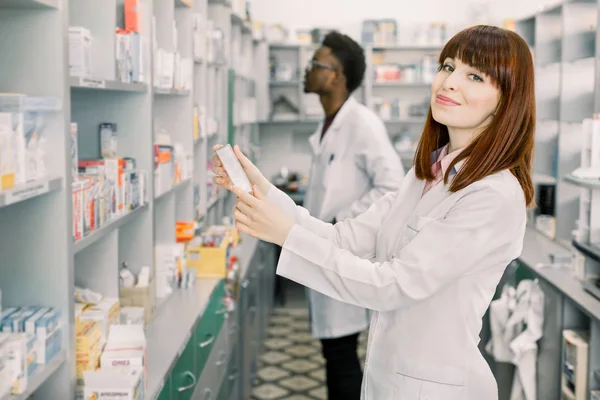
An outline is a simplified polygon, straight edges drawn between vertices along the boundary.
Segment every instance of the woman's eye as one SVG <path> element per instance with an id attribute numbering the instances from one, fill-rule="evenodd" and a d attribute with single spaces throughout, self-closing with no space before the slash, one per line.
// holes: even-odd
<path id="1" fill-rule="evenodd" d="M 454 70 L 454 69 L 451 65 L 445 64 L 444 64 L 442 68 L 445 71 L 449 72 L 453 72 Z"/>
<path id="2" fill-rule="evenodd" d="M 479 76 L 475 74 L 471 74 L 472 79 L 475 81 L 479 82 L 483 82 L 483 79 Z"/>

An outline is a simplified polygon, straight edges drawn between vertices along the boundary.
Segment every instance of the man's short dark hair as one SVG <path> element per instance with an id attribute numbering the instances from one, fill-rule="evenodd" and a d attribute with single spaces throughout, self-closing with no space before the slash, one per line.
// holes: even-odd
<path id="1" fill-rule="evenodd" d="M 343 67 L 346 80 L 346 86 L 349 93 L 353 92 L 361 85 L 366 69 L 366 62 L 363 48 L 356 42 L 348 36 L 336 31 L 332 31 L 325 36 L 322 45 L 330 48 L 332 53 L 339 61 Z"/>

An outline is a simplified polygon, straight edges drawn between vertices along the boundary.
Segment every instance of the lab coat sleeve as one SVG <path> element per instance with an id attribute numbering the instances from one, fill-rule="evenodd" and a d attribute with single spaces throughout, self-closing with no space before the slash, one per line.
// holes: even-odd
<path id="1" fill-rule="evenodd" d="M 361 214 L 386 193 L 396 191 L 399 187 L 405 173 L 402 163 L 391 142 L 383 123 L 375 125 L 366 123 L 357 128 L 357 140 L 355 144 L 357 152 L 356 161 L 357 167 L 367 175 L 372 183 L 370 189 L 344 209 L 340 210 L 335 216 L 337 221 L 342 221 L 347 218 L 351 218 Z"/>
<path id="2" fill-rule="evenodd" d="M 377 311 L 389 311 L 407 306 L 426 299 L 462 276 L 498 263 L 508 264 L 520 254 L 525 227 L 525 206 L 522 198 L 511 199 L 497 190 L 482 190 L 467 194 L 458 201 L 444 218 L 427 223 L 413 239 L 385 262 L 374 262 L 354 255 L 336 246 L 334 242 L 319 238 L 301 225 L 294 225 L 284 244 L 277 269 L 277 273 L 337 300 Z M 398 240 L 393 237 L 384 240 Z"/>
<path id="3" fill-rule="evenodd" d="M 371 257 L 375 254 L 376 236 L 382 223 L 392 206 L 397 194 L 391 191 L 381 198 L 366 211 L 357 217 L 333 224 L 324 222 L 311 216 L 305 208 L 296 205 L 294 201 L 282 191 L 271 185 L 267 197 L 291 217 L 297 225 L 310 232 L 315 236 L 326 240 L 338 247 L 360 257 Z"/>

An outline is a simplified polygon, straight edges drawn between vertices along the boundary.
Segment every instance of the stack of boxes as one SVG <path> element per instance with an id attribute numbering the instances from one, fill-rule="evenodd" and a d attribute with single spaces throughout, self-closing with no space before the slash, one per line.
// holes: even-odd
<path id="1" fill-rule="evenodd" d="M 37 307 L 10 307 L 0 313 L 0 399 L 10 393 L 17 395 L 23 393 L 27 388 L 28 381 L 38 365 L 48 364 L 60 353 L 62 344 L 61 323 L 61 313 L 57 309 Z"/>
<path id="2" fill-rule="evenodd" d="M 154 52 L 154 86 L 158 88 L 168 90 L 172 89 L 183 90 L 191 90 L 193 83 L 193 74 L 194 60 L 190 57 L 182 57 L 178 49 L 178 32 L 175 22 L 173 22 L 173 52 L 158 47 L 158 43 L 155 35 L 152 40 L 152 44 Z M 156 20 L 154 16 L 152 22 L 154 27 L 156 25 Z M 195 20 L 196 24 L 202 21 Z M 156 32 L 155 27 L 152 32 Z"/>
<path id="3" fill-rule="evenodd" d="M 97 370 L 100 366 L 101 355 L 109 334 L 110 326 L 120 323 L 120 309 L 119 300 L 114 298 L 104 298 L 96 304 L 88 304 L 76 303 L 75 314 L 76 358 L 76 369 L 77 389 L 76 394 L 78 399 L 82 399 L 84 388 L 84 372 L 91 371 Z"/>
<path id="4" fill-rule="evenodd" d="M 156 293 L 157 299 L 163 300 L 169 297 L 177 286 L 178 275 L 178 271 L 181 261 L 183 253 L 182 246 L 178 244 L 174 245 L 161 244 L 157 244 L 154 249 L 155 259 Z"/>
<path id="5" fill-rule="evenodd" d="M 149 82 L 150 75 L 144 66 L 149 64 L 150 51 L 148 38 L 141 33 L 140 29 L 143 18 L 143 9 L 141 0 L 127 0 L 124 5 L 125 23 L 125 29 L 116 28 L 116 79 L 126 83 Z M 82 78 L 93 78 L 91 49 L 93 41 L 92 33 L 88 28 L 72 25 L 69 29 L 69 70 L 70 76 Z"/>
<path id="6" fill-rule="evenodd" d="M 199 236 L 191 240 L 186 246 L 186 262 L 188 267 L 195 269 L 197 277 L 225 278 L 227 275 L 231 249 L 239 243 L 240 238 L 236 228 L 229 226 L 211 226 Z"/>
<path id="7" fill-rule="evenodd" d="M 85 384 L 83 393 L 86 399 L 93 398 L 97 400 L 104 400 L 117 398 L 125 400 L 143 400 L 147 382 L 146 343 L 143 325 L 112 325 L 109 332 L 107 342 L 101 357 L 100 370 L 83 372 Z"/>
<path id="8" fill-rule="evenodd" d="M 137 283 L 129 287 L 121 285 L 120 290 L 120 302 L 123 307 L 122 311 L 126 316 L 128 320 L 132 320 L 142 325 L 147 324 L 151 321 L 156 309 L 156 280 L 151 274 L 148 267 L 143 267 L 137 278 Z M 141 321 L 137 321 L 136 315 L 140 313 L 141 308 Z"/>
<path id="9" fill-rule="evenodd" d="M 127 83 L 142 82 L 149 83 L 150 74 L 143 66 L 148 65 L 150 51 L 148 38 L 143 33 L 141 29 L 141 22 L 144 18 L 144 8 L 141 0 L 126 0 L 124 4 L 125 24 L 125 29 L 116 29 L 116 45 L 117 79 Z"/>
<path id="10" fill-rule="evenodd" d="M 117 150 L 116 123 L 101 123 L 99 130 L 101 153 L 102 158 L 89 160 L 79 160 L 77 149 L 77 124 L 71 123 L 71 146 L 73 183 L 72 184 L 73 206 L 73 235 L 75 240 L 79 240 L 88 234 L 102 227 L 114 219 L 147 203 L 146 177 L 143 171 L 137 169 L 135 159 L 126 157 L 117 157 Z"/>
<path id="11" fill-rule="evenodd" d="M 154 166 L 155 196 L 159 196 L 171 190 L 174 186 L 191 178 L 193 174 L 193 155 L 185 152 L 183 146 L 179 144 L 172 145 L 168 144 L 155 144 L 154 149 Z"/>
<path id="12" fill-rule="evenodd" d="M 87 289 L 78 289 L 75 294 L 76 304 L 75 310 L 76 360 L 76 399 L 112 399 L 118 395 L 120 399 L 135 400 L 144 400 L 144 395 L 146 344 L 142 325 L 120 325 L 120 303 L 118 298 L 105 298 Z"/>

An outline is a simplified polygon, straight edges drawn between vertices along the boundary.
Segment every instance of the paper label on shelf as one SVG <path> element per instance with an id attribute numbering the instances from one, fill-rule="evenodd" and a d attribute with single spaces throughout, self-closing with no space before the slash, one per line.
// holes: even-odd
<path id="1" fill-rule="evenodd" d="M 18 202 L 40 195 L 49 191 L 49 185 L 48 180 L 25 188 L 19 189 L 12 191 L 6 193 L 5 198 L 5 205 L 9 205 Z"/>
<path id="2" fill-rule="evenodd" d="M 106 86 L 105 81 L 103 80 L 94 79 L 86 78 L 80 78 L 79 84 L 81 87 L 98 88 L 105 88 Z"/>

